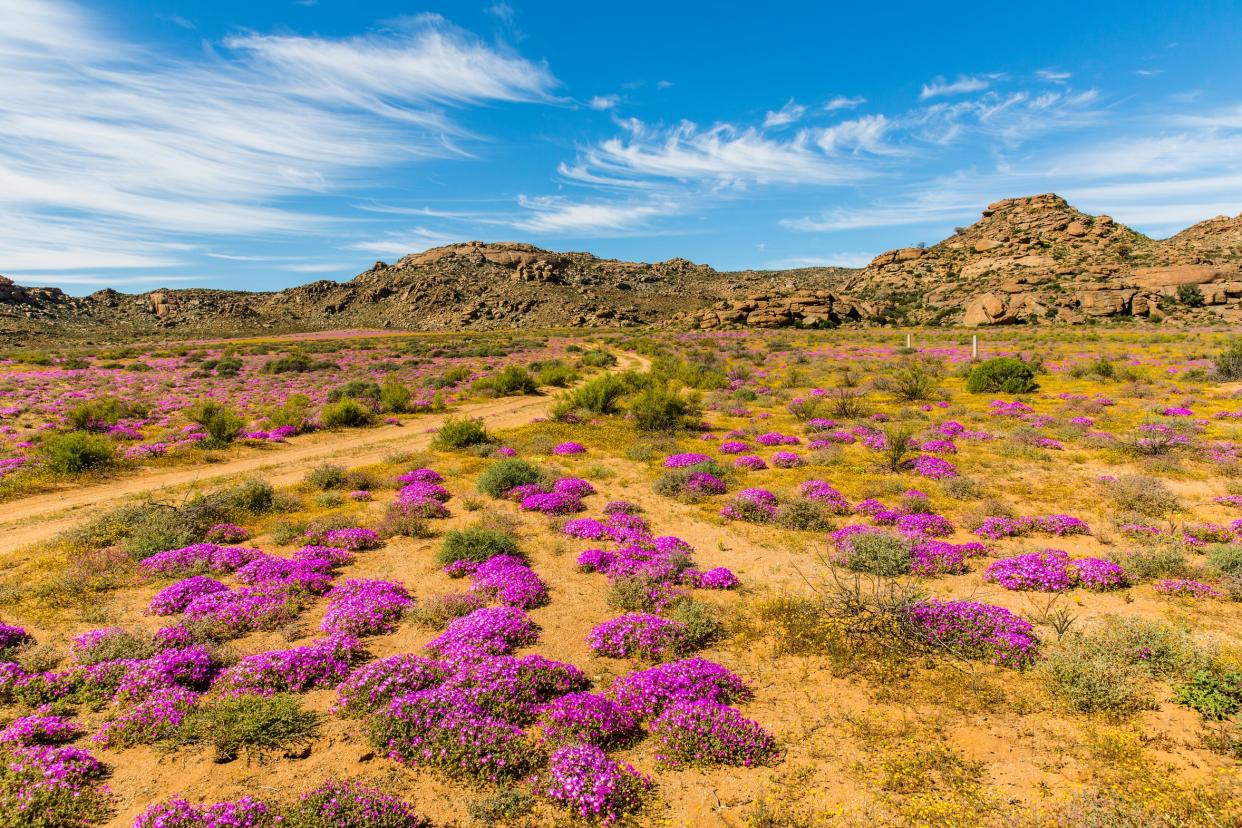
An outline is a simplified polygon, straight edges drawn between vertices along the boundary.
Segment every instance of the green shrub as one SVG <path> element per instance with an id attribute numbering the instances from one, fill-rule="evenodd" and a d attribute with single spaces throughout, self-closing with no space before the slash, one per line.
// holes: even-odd
<path id="1" fill-rule="evenodd" d="M 475 419 L 449 417 L 437 430 L 433 443 L 434 448 L 447 449 L 461 449 L 493 442 L 491 435 L 487 431 L 481 419 Z"/>
<path id="2" fill-rule="evenodd" d="M 442 593 L 419 601 L 410 612 L 408 616 L 413 623 L 432 629 L 445 629 L 451 621 L 468 614 L 481 606 L 478 597 L 471 593 Z"/>
<path id="3" fill-rule="evenodd" d="M 342 466 L 325 462 L 317 465 L 310 470 L 304 478 L 304 482 L 313 488 L 324 491 L 342 488 L 346 482 L 346 469 Z"/>
<path id="4" fill-rule="evenodd" d="M 200 400 L 186 412 L 189 420 L 202 426 L 209 436 L 204 442 L 204 446 L 217 447 L 227 445 L 235 440 L 244 425 L 242 418 L 228 406 L 213 400 Z"/>
<path id="5" fill-rule="evenodd" d="M 696 426 L 701 411 L 698 399 L 663 385 L 653 384 L 644 389 L 630 401 L 629 410 L 638 429 L 647 432 L 673 432 Z"/>
<path id="6" fill-rule="evenodd" d="M 527 461 L 517 458 L 507 458 L 494 463 L 481 474 L 477 483 L 477 490 L 494 498 L 498 498 L 514 487 L 539 482 L 541 475 L 540 469 Z"/>
<path id="7" fill-rule="evenodd" d="M 1197 711 L 1206 719 L 1218 721 L 1226 720 L 1242 709 L 1242 672 L 1204 669 L 1195 672 L 1187 682 L 1176 687 L 1173 698 L 1175 703 Z"/>
<path id="8" fill-rule="evenodd" d="M 302 394 L 292 394 L 280 405 L 267 409 L 266 416 L 268 425 L 273 428 L 285 426 L 292 427 L 300 431 L 304 428 L 310 417 L 311 403 L 309 396 Z"/>
<path id="9" fill-rule="evenodd" d="M 154 655 L 156 651 L 155 645 L 149 636 L 127 630 L 104 637 L 87 652 L 78 655 L 75 659 L 76 664 L 90 665 L 119 660 L 144 660 Z"/>
<path id="10" fill-rule="evenodd" d="M 321 420 L 323 425 L 328 428 L 341 427 L 359 427 L 371 424 L 375 417 L 374 412 L 366 406 L 352 398 L 346 398 L 325 406 L 321 413 Z"/>
<path id="11" fill-rule="evenodd" d="M 444 536 L 436 559 L 437 565 L 442 567 L 457 561 L 483 562 L 498 555 L 510 555 L 523 558 L 523 554 L 514 538 L 504 532 L 478 527 L 469 527 L 465 529 L 448 531 Z"/>
<path id="12" fill-rule="evenodd" d="M 939 393 L 937 374 L 923 362 L 914 361 L 898 367 L 891 377 L 886 377 L 883 384 L 884 388 L 894 395 L 899 402 L 918 402 L 931 399 Z"/>
<path id="13" fill-rule="evenodd" d="M 967 390 L 971 393 L 992 393 L 1023 394 L 1035 391 L 1038 387 L 1034 372 L 1030 366 L 1020 359 L 1012 357 L 999 357 L 984 361 L 972 369 L 967 380 Z"/>
<path id="14" fill-rule="evenodd" d="M 1242 338 L 1235 338 L 1226 349 L 1220 352 L 1214 361 L 1217 376 L 1222 380 L 1231 381 L 1242 379 Z"/>
<path id="15" fill-rule="evenodd" d="M 141 560 L 162 551 L 183 547 L 200 541 L 205 527 L 200 527 L 188 520 L 174 507 L 152 504 L 128 528 L 120 547 L 134 559 Z"/>
<path id="16" fill-rule="evenodd" d="M 318 714 L 303 709 L 299 700 L 291 695 L 279 694 L 271 696 L 245 695 L 218 698 L 192 710 L 168 739 L 173 746 L 205 744 L 214 748 L 217 761 L 229 761 L 243 754 L 255 758 L 261 758 L 278 751 L 287 751 L 307 744 L 316 733 L 320 718 Z"/>
<path id="17" fill-rule="evenodd" d="M 807 531 L 828 531 L 836 528 L 831 513 L 823 504 L 810 500 L 799 498 L 779 506 L 775 523 L 783 528 Z"/>
<path id="18" fill-rule="evenodd" d="M 1155 705 L 1151 687 L 1154 679 L 1185 677 L 1206 666 L 1209 660 L 1185 631 L 1162 622 L 1131 617 L 1105 616 L 1095 628 L 1089 631 L 1067 635 L 1047 657 L 1040 668 L 1046 685 L 1054 698 L 1077 712 L 1126 715 Z"/>
<path id="19" fill-rule="evenodd" d="M 604 368 L 614 366 L 618 364 L 616 356 L 609 352 L 602 349 L 592 349 L 583 353 L 580 358 L 580 361 L 583 366 Z"/>
<path id="20" fill-rule="evenodd" d="M 52 435 L 42 441 L 39 450 L 49 470 L 57 474 L 71 475 L 106 467 L 114 462 L 114 444 L 106 438 L 80 431 L 73 431 L 68 433 Z"/>
<path id="21" fill-rule="evenodd" d="M 684 640 L 685 647 L 688 652 L 700 650 L 719 640 L 724 634 L 725 629 L 719 617 L 719 611 L 713 606 L 699 601 L 683 600 L 678 603 L 670 616 L 674 620 L 687 625 L 687 634 Z"/>
<path id="22" fill-rule="evenodd" d="M 563 417 L 567 414 L 576 411 L 584 411 L 598 415 L 610 415 L 618 412 L 621 399 L 627 392 L 627 384 L 623 378 L 614 374 L 603 374 L 562 395 L 553 408 L 552 415 L 557 418 Z"/>
<path id="23" fill-rule="evenodd" d="M 339 368 L 336 364 L 328 361 L 314 360 L 303 352 L 295 352 L 266 362 L 260 371 L 266 374 L 299 373 Z"/>
<path id="24" fill-rule="evenodd" d="M 852 547 L 848 555 L 846 567 L 852 571 L 869 573 L 878 576 L 891 577 L 909 573 L 912 564 L 911 542 L 905 537 L 885 532 L 865 532 L 851 536 L 849 541 Z"/>
<path id="25" fill-rule="evenodd" d="M 1242 545 L 1236 544 L 1221 544 L 1210 546 L 1206 551 L 1207 563 L 1214 569 L 1224 575 L 1242 575 Z"/>
<path id="26" fill-rule="evenodd" d="M 529 814 L 534 810 L 535 800 L 531 794 L 518 787 L 503 787 L 495 794 L 479 799 L 473 800 L 467 803 L 467 813 L 476 824 L 486 826 L 506 824 Z"/>
<path id="27" fill-rule="evenodd" d="M 536 379 L 539 386 L 547 386 L 563 388 L 568 386 L 578 380 L 578 372 L 570 366 L 556 360 L 543 363 L 533 363 L 530 369 L 536 371 Z"/>
<path id="28" fill-rule="evenodd" d="M 500 396 L 531 394 L 536 392 L 538 385 L 534 377 L 525 369 L 519 366 L 509 365 L 495 375 L 478 380 L 473 385 L 474 390 L 479 391 L 483 390 L 491 391 Z"/>
<path id="29" fill-rule="evenodd" d="M 375 407 L 379 405 L 382 391 L 379 384 L 372 380 L 352 380 L 330 392 L 327 398 L 329 402 L 335 402 L 346 399 L 352 399 L 367 403 L 369 407 Z"/>
<path id="30" fill-rule="evenodd" d="M 1131 579 L 1138 581 L 1145 581 L 1173 577 L 1185 577 L 1194 574 L 1194 568 L 1188 561 L 1184 550 L 1173 544 L 1167 544 L 1148 548 L 1139 549 L 1114 557 L 1115 562 L 1122 566 Z"/>
<path id="31" fill-rule="evenodd" d="M 379 400 L 382 410 L 392 413 L 403 413 L 409 411 L 412 397 L 410 389 L 394 377 L 389 375 L 381 386 Z"/>
<path id="32" fill-rule="evenodd" d="M 1159 479 L 1137 474 L 1124 474 L 1110 484 L 1108 489 L 1116 509 L 1120 512 L 1127 512 L 1149 517 L 1162 517 L 1180 509 L 1180 504 L 1175 494 Z"/>
<path id="33" fill-rule="evenodd" d="M 120 420 L 124 418 L 145 416 L 148 410 L 146 406 L 136 403 L 126 402 L 113 397 L 101 397 L 96 399 L 83 402 L 71 409 L 67 416 L 67 422 L 71 429 L 83 431 L 104 431 L 113 426 Z"/>

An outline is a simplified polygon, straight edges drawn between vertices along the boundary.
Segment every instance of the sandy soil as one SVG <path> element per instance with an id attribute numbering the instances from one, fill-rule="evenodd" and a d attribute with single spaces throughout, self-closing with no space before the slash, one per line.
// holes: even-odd
<path id="1" fill-rule="evenodd" d="M 553 394 L 528 397 L 507 397 L 454 407 L 449 412 L 412 419 L 401 425 L 386 425 L 358 430 L 325 432 L 293 438 L 289 442 L 256 448 L 254 454 L 216 464 L 201 464 L 179 469 L 145 469 L 104 482 L 15 500 L 0 505 L 0 556 L 46 540 L 100 510 L 141 496 L 163 496 L 194 487 L 207 488 L 226 480 L 261 473 L 266 480 L 278 486 L 296 482 L 315 464 L 332 461 L 348 466 L 360 466 L 378 462 L 392 452 L 424 449 L 429 446 L 435 431 L 449 416 L 481 418 L 493 431 L 522 425 L 547 414 L 556 398 Z M 621 353 L 616 371 L 644 370 L 650 361 L 636 355 Z"/>

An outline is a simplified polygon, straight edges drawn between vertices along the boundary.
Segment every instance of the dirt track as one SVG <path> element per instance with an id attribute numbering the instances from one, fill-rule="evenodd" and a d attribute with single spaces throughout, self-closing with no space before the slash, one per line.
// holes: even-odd
<path id="1" fill-rule="evenodd" d="M 508 397 L 455 407 L 448 413 L 416 417 L 400 426 L 387 425 L 361 430 L 315 434 L 299 437 L 226 462 L 173 469 L 152 469 L 136 471 L 105 482 L 28 497 L 0 504 L 0 556 L 48 539 L 91 514 L 118 503 L 154 493 L 172 493 L 192 487 L 205 487 L 233 478 L 259 474 L 274 485 L 285 485 L 301 479 L 310 465 L 333 460 L 350 467 L 378 462 L 391 452 L 423 449 L 429 447 L 434 431 L 448 416 L 468 416 L 483 419 L 492 430 L 524 425 L 533 418 L 547 414 L 555 398 L 553 394 L 534 397 Z M 617 370 L 644 369 L 649 362 L 638 356 L 622 354 Z"/>

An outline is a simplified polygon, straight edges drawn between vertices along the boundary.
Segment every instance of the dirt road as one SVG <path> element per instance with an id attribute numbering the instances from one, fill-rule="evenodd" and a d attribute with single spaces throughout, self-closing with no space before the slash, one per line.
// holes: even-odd
<path id="1" fill-rule="evenodd" d="M 298 482 L 312 465 L 330 461 L 350 467 L 379 462 L 391 452 L 425 449 L 430 445 L 434 430 L 449 416 L 479 417 L 493 430 L 519 426 L 548 413 L 556 397 L 551 394 L 533 397 L 507 397 L 454 407 L 448 413 L 415 417 L 400 426 L 388 425 L 358 430 L 320 433 L 297 437 L 229 461 L 182 468 L 139 470 L 105 482 L 24 498 L 0 504 L 0 555 L 46 540 L 92 514 L 125 501 L 156 493 L 171 494 L 192 487 L 204 489 L 228 480 L 258 474 L 276 486 Z M 642 370 L 650 364 L 646 359 L 622 353 L 617 370 Z"/>

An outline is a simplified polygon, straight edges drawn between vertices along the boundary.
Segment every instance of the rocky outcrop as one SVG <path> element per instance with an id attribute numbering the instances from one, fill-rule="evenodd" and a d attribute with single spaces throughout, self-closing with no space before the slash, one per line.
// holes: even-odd
<path id="1" fill-rule="evenodd" d="M 869 322 L 879 319 L 879 308 L 827 291 L 798 291 L 791 293 L 755 293 L 742 298 L 723 300 L 701 311 L 679 314 L 673 321 L 686 321 L 700 329 L 708 330 L 726 327 L 744 327 L 769 328 L 795 326 L 812 328 L 829 327 L 851 322 Z"/>
<path id="2" fill-rule="evenodd" d="M 876 257 L 868 266 L 833 287 L 863 300 L 891 302 L 897 309 L 896 318 L 907 323 L 983 325 L 1022 324 L 1074 324 L 1095 319 L 1170 317 L 1205 321 L 1228 319 L 1234 310 L 1242 314 L 1242 302 L 1235 299 L 1237 284 L 1242 281 L 1242 217 L 1212 219 L 1164 241 L 1151 239 L 1107 217 L 1083 214 L 1054 193 L 998 201 L 985 208 L 979 221 L 931 247 L 894 250 Z"/>

